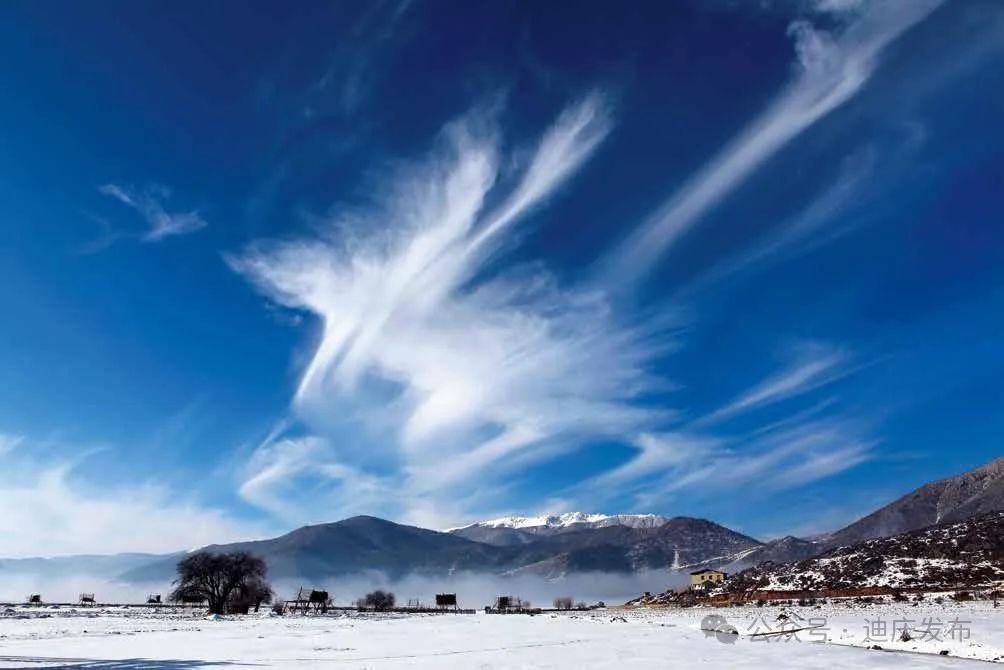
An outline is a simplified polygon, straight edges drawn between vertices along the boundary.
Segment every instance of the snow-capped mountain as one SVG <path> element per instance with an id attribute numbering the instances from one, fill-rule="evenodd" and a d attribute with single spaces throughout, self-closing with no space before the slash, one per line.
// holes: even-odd
<path id="1" fill-rule="evenodd" d="M 656 528 L 663 526 L 669 520 L 665 517 L 652 514 L 624 514 L 612 515 L 578 512 L 570 512 L 556 515 L 522 516 L 510 516 L 482 521 L 465 526 L 451 529 L 446 532 L 476 541 L 501 546 L 510 546 L 531 543 L 543 537 L 549 537 L 570 532 L 613 527 L 623 527 L 635 529 Z"/>
<path id="2" fill-rule="evenodd" d="M 535 535 L 523 529 L 486 527 L 479 530 L 497 533 L 515 533 L 532 540 L 500 544 L 474 541 L 457 533 L 444 533 L 395 523 L 373 517 L 359 516 L 333 523 L 306 526 L 274 539 L 206 547 L 212 552 L 249 551 L 267 560 L 270 577 L 278 579 L 300 579 L 316 582 L 342 575 L 379 572 L 393 579 L 412 573 L 439 577 L 460 572 L 506 575 L 534 575 L 550 579 L 581 572 L 606 572 L 627 573 L 650 569 L 668 570 L 671 565 L 717 564 L 730 562 L 728 558 L 761 545 L 757 540 L 701 518 L 675 517 L 658 526 L 635 528 L 617 524 L 600 527 L 583 527 L 573 522 L 551 534 Z M 120 581 L 138 583 L 169 580 L 174 575 L 177 556 L 147 564 L 120 576 Z"/>
<path id="3" fill-rule="evenodd" d="M 516 567 L 508 570 L 507 574 L 534 574 L 552 578 L 578 571 L 630 571 L 644 569 L 682 569 L 689 566 L 713 567 L 731 563 L 762 545 L 756 540 L 706 520 L 683 517 L 668 518 L 652 514 L 633 514 L 611 515 L 578 512 L 565 514 L 491 519 L 449 531 L 451 535 L 500 548 L 517 556 Z"/>
<path id="4" fill-rule="evenodd" d="M 572 527 L 583 528 L 595 528 L 619 525 L 635 528 L 651 528 L 661 526 L 669 520 L 665 517 L 652 514 L 624 514 L 612 515 L 578 512 L 570 512 L 557 515 L 525 516 L 511 516 L 482 521 L 466 526 L 450 529 L 450 532 L 474 527 L 491 528 L 506 528 L 533 531 L 537 529 L 559 530 Z"/>

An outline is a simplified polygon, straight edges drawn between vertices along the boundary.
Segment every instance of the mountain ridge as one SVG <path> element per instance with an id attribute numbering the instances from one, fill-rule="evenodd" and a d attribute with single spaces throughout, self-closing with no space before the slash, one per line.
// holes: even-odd
<path id="1" fill-rule="evenodd" d="M 692 563 L 717 562 L 761 545 L 759 541 L 705 519 L 675 517 L 658 526 L 635 528 L 616 524 L 594 528 L 570 526 L 563 532 L 536 537 L 533 541 L 519 544 L 490 544 L 447 533 L 399 524 L 374 517 L 359 516 L 332 523 L 304 526 L 276 538 L 204 547 L 208 551 L 250 551 L 267 560 L 270 575 L 276 578 L 297 577 L 316 580 L 355 573 L 378 572 L 393 578 L 407 574 L 446 575 L 461 571 L 493 573 L 501 575 L 530 574 L 555 579 L 571 572 L 633 572 L 648 569 L 667 569 L 674 561 Z M 129 582 L 153 581 L 173 575 L 174 560 L 163 560 L 122 573 L 121 580 Z"/>
<path id="2" fill-rule="evenodd" d="M 1004 457 L 1000 457 L 970 471 L 925 484 L 854 522 L 820 539 L 820 544 L 827 549 L 875 538 L 886 537 L 948 521 L 956 521 L 989 512 L 1004 510 Z"/>
<path id="3" fill-rule="evenodd" d="M 888 537 L 867 539 L 852 545 L 837 547 L 805 560 L 780 564 L 766 562 L 738 573 L 722 587 L 722 592 L 741 593 L 758 590 L 779 591 L 815 591 L 876 586 L 907 589 L 948 588 L 991 584 L 1004 579 L 1004 512 L 994 511 L 960 520 L 947 521 Z"/>
<path id="4" fill-rule="evenodd" d="M 654 528 L 665 524 L 670 518 L 653 514 L 622 514 L 610 515 L 595 513 L 572 512 L 557 515 L 523 516 L 513 516 L 481 521 L 445 531 L 472 540 L 500 546 L 511 546 L 532 543 L 543 537 L 581 530 L 620 526 L 635 528 Z"/>
<path id="5" fill-rule="evenodd" d="M 679 588 L 671 588 L 656 594 L 647 593 L 624 604 L 628 606 L 661 606 L 697 603 L 702 596 L 721 599 L 725 602 L 742 602 L 802 598 L 850 597 L 856 595 L 888 595 L 905 602 L 905 593 L 913 593 L 910 600 L 923 600 L 925 591 L 951 591 L 998 588 L 1004 577 L 1004 512 L 997 511 L 974 516 L 961 521 L 948 521 L 889 537 L 866 540 L 853 545 L 837 547 L 805 560 L 783 563 L 767 561 L 739 572 L 713 588 L 701 593 Z"/>
<path id="6" fill-rule="evenodd" d="M 273 576 L 319 579 L 352 573 L 377 572 L 393 577 L 409 573 L 440 575 L 461 571 L 484 572 L 502 575 L 531 574 L 551 579 L 586 571 L 628 572 L 655 569 L 679 572 L 700 567 L 712 567 L 734 572 L 769 561 L 776 564 L 803 561 L 833 549 L 1004 509 L 1004 458 L 999 458 L 970 471 L 925 484 L 835 532 L 809 539 L 788 536 L 764 542 L 706 519 L 648 514 L 612 515 L 582 512 L 553 515 L 500 517 L 441 532 L 393 522 L 370 516 L 357 516 L 330 523 L 307 525 L 273 538 L 205 546 L 202 550 L 219 551 L 247 550 L 264 555 Z M 177 559 L 186 552 L 157 555 L 125 554 L 46 558 L 0 559 L 0 574 L 17 575 L 33 569 L 56 575 L 69 575 L 78 569 L 86 569 L 88 574 L 113 577 L 132 583 L 172 579 Z"/>

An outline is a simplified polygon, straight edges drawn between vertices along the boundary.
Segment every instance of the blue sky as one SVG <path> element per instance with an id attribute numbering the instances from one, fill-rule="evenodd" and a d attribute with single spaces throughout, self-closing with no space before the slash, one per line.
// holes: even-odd
<path id="1" fill-rule="evenodd" d="M 926 481 L 968 470 L 1001 454 L 1004 302 L 1004 7 L 992 0 L 610 3 L 416 2 L 207 3 L 7 3 L 1 12 L 0 154 L 0 555 L 170 549 L 271 533 L 363 513 L 439 528 L 502 514 L 573 510 L 701 515 L 758 536 L 828 531 Z"/>

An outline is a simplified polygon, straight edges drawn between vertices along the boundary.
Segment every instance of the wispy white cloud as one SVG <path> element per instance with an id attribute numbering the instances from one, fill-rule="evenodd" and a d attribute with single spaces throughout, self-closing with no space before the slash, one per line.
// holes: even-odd
<path id="1" fill-rule="evenodd" d="M 376 505 L 379 497 L 390 488 L 389 483 L 339 463 L 336 454 L 327 441 L 317 436 L 307 436 L 296 438 L 280 438 L 271 435 L 254 453 L 245 467 L 239 493 L 244 500 L 292 523 L 330 521 L 330 509 L 336 509 L 344 516 L 365 512 Z M 311 518 L 312 510 L 305 508 L 297 493 L 303 489 L 305 479 L 314 483 L 308 488 L 312 509 L 321 514 L 320 518 Z"/>
<path id="2" fill-rule="evenodd" d="M 609 106 L 596 92 L 571 105 L 542 137 L 513 190 L 501 194 L 498 176 L 504 154 L 499 131 L 483 109 L 448 125 L 431 160 L 401 172 L 378 208 L 340 213 L 320 238 L 257 244 L 227 261 L 277 303 L 317 315 L 323 334 L 300 382 L 293 408 L 314 434 L 295 438 L 274 435 L 256 450 L 243 474 L 240 492 L 244 499 L 285 519 L 309 520 L 319 495 L 325 510 L 382 512 L 410 521 L 441 525 L 470 513 L 461 502 L 476 492 L 482 509 L 496 504 L 514 475 L 589 441 L 634 435 L 635 456 L 560 495 L 565 505 L 599 489 L 635 497 L 640 507 L 664 502 L 677 491 L 710 489 L 722 482 L 744 485 L 771 474 L 770 490 L 797 487 L 854 466 L 868 458 L 871 443 L 846 430 L 839 422 L 799 416 L 738 437 L 713 430 L 724 419 L 812 391 L 848 374 L 849 354 L 837 347 L 815 343 L 796 346 L 787 365 L 701 419 L 665 431 L 678 416 L 668 408 L 654 409 L 642 399 L 670 385 L 650 373 L 653 361 L 670 350 L 672 334 L 653 325 L 623 322 L 602 288 L 561 287 L 542 265 L 499 268 L 497 252 L 512 241 L 515 224 L 550 197 L 585 163 L 610 129 Z M 786 228 L 765 255 L 796 240 L 821 217 L 811 213 Z M 379 230 L 366 238 L 350 232 Z M 311 495 L 300 496 L 305 480 Z"/>
<path id="3" fill-rule="evenodd" d="M 681 431 L 674 433 L 643 433 L 634 440 L 634 445 L 638 450 L 634 456 L 620 465 L 591 479 L 581 488 L 587 490 L 606 490 L 622 492 L 653 476 L 672 471 L 702 467 L 708 457 L 719 452 L 723 445 L 723 441 L 710 435 L 706 436 Z"/>
<path id="4" fill-rule="evenodd" d="M 80 459 L 69 460 L 33 458 L 25 447 L 29 440 L 3 438 L 8 450 L 0 450 L 0 510 L 0 546 L 5 557 L 44 556 L 87 553 L 94 554 L 143 551 L 148 552 L 170 552 L 217 542 L 261 537 L 274 529 L 239 520 L 218 509 L 206 506 L 182 493 L 152 483 L 142 482 L 124 486 L 105 486 L 90 482 L 78 473 Z"/>
<path id="5" fill-rule="evenodd" d="M 875 444 L 874 442 L 848 440 L 842 435 L 842 441 L 831 440 L 823 449 L 812 452 L 808 457 L 780 469 L 767 483 L 767 490 L 777 490 L 804 485 L 836 474 L 855 467 L 872 458 L 871 451 Z"/>
<path id="6" fill-rule="evenodd" d="M 24 440 L 22 436 L 4 434 L 0 433 L 0 457 L 3 457 L 5 453 L 12 451 L 16 447 Z"/>
<path id="7" fill-rule="evenodd" d="M 809 4 L 813 10 L 817 12 L 829 14 L 839 17 L 844 17 L 855 14 L 863 10 L 867 0 L 815 0 Z"/>
<path id="8" fill-rule="evenodd" d="M 851 469 L 872 458 L 876 441 L 860 437 L 859 428 L 845 421 L 834 419 L 821 419 L 778 428 L 754 438 L 742 436 L 719 439 L 716 446 L 702 453 L 699 458 L 686 459 L 645 473 L 647 477 L 657 476 L 653 483 L 636 489 L 635 501 L 639 509 L 654 508 L 665 503 L 678 495 L 713 497 L 723 492 L 745 488 L 751 494 L 766 496 L 781 491 L 800 487 Z M 661 440 L 673 439 L 673 436 L 656 436 Z"/>
<path id="9" fill-rule="evenodd" d="M 835 239 L 855 228 L 854 223 L 846 221 L 833 225 L 839 215 L 845 214 L 857 200 L 864 184 L 874 172 L 874 152 L 868 147 L 855 152 L 844 162 L 836 179 L 793 216 L 782 222 L 742 251 L 721 260 L 705 270 L 677 292 L 676 300 L 694 300 L 708 290 L 734 281 L 737 275 L 750 272 L 810 250 Z M 865 218 L 860 216 L 855 222 Z"/>
<path id="10" fill-rule="evenodd" d="M 680 188 L 611 255 L 604 269 L 611 280 L 627 284 L 646 273 L 668 248 L 766 161 L 808 128 L 857 95 L 875 71 L 881 51 L 904 32 L 927 16 L 940 4 L 940 0 L 920 0 L 908 3 L 878 0 L 864 6 L 850 17 L 838 35 L 817 29 L 805 19 L 792 22 L 789 31 L 795 43 L 797 72 L 791 82 L 756 119 Z"/>
<path id="11" fill-rule="evenodd" d="M 387 2 L 371 2 L 340 39 L 336 40 L 337 46 L 328 59 L 324 72 L 313 85 L 314 100 L 304 107 L 304 114 L 309 117 L 317 113 L 315 104 L 324 108 L 328 96 L 333 93 L 334 100 L 340 113 L 347 115 L 355 113 L 362 107 L 375 83 L 380 69 L 389 54 L 395 36 L 413 1 L 409 0 L 394 0 Z"/>
<path id="12" fill-rule="evenodd" d="M 98 229 L 97 235 L 80 246 L 76 249 L 76 253 L 83 255 L 88 255 L 100 252 L 114 244 L 119 239 L 123 236 L 123 232 L 115 228 L 106 218 L 89 213 L 85 213 L 86 218 L 96 225 Z"/>
<path id="13" fill-rule="evenodd" d="M 876 442 L 860 424 L 833 415 L 828 400 L 736 434 L 721 428 L 725 419 L 803 394 L 834 382 L 852 372 L 850 355 L 840 348 L 820 343 L 803 343 L 792 349 L 790 362 L 716 410 L 697 419 L 677 424 L 668 432 L 640 433 L 632 442 L 636 453 L 619 465 L 570 487 L 562 496 L 573 501 L 595 500 L 598 494 L 615 500 L 625 496 L 633 500 L 636 510 L 656 509 L 679 496 L 709 496 L 738 487 L 753 486 L 760 496 L 802 486 L 844 472 L 870 459 Z"/>
<path id="14" fill-rule="evenodd" d="M 652 341 L 653 326 L 628 324 L 617 317 L 609 290 L 644 274 L 669 246 L 756 169 L 798 135 L 856 95 L 872 75 L 882 49 L 938 6 L 938 0 L 924 0 L 904 9 L 887 2 L 815 8 L 840 19 L 834 33 L 819 30 L 803 19 L 789 26 L 798 62 L 793 80 L 763 112 L 677 192 L 608 259 L 605 280 L 588 288 L 560 286 L 543 266 L 497 267 L 497 253 L 513 240 L 514 225 L 555 193 L 589 158 L 610 131 L 610 108 L 605 96 L 593 92 L 565 110 L 542 137 L 515 188 L 501 193 L 499 166 L 505 154 L 493 115 L 482 109 L 445 127 L 440 146 L 428 162 L 400 173 L 381 204 L 369 210 L 341 212 L 324 237 L 255 246 L 228 262 L 280 305 L 313 313 L 322 323 L 323 335 L 298 387 L 295 409 L 319 433 L 347 434 L 346 424 L 385 431 L 383 440 L 354 439 L 352 447 L 323 436 L 323 447 L 311 442 L 278 443 L 259 449 L 257 465 L 241 492 L 261 506 L 279 511 L 285 503 L 276 474 L 289 471 L 340 483 L 376 464 L 383 474 L 370 482 L 375 488 L 392 484 L 400 500 L 428 505 L 444 489 L 454 494 L 475 482 L 501 482 L 508 473 L 569 450 L 584 439 L 637 435 L 635 457 L 596 479 L 638 489 L 638 482 L 670 473 L 664 491 L 706 482 L 718 466 L 692 456 L 701 453 L 730 468 L 729 481 L 746 481 L 775 467 L 779 486 L 793 486 L 841 471 L 867 457 L 868 441 L 788 433 L 788 442 L 744 454 L 729 450 L 730 441 L 706 430 L 724 419 L 809 392 L 846 374 L 847 354 L 824 346 L 803 346 L 788 367 L 763 380 L 716 411 L 671 434 L 657 431 L 673 413 L 653 410 L 640 400 L 666 383 L 649 374 L 651 360 L 667 351 Z M 870 163 L 851 160 L 837 182 L 798 216 L 717 274 L 728 274 L 802 244 L 812 244 L 821 225 L 848 202 Z M 381 231 L 359 237 L 358 230 Z"/>
<path id="15" fill-rule="evenodd" d="M 351 212 L 333 222 L 329 238 L 259 245 L 228 261 L 281 305 L 310 311 L 322 320 L 323 336 L 299 386 L 295 405 L 303 418 L 379 415 L 391 419 L 394 448 L 382 456 L 403 474 L 402 494 L 431 494 L 448 486 L 469 485 L 480 474 L 502 472 L 517 456 L 523 464 L 554 455 L 558 438 L 624 434 L 656 420 L 661 413 L 645 408 L 637 399 L 660 385 L 647 371 L 650 360 L 668 348 L 670 337 L 656 343 L 652 327 L 620 324 L 602 291 L 561 287 L 543 266 L 528 265 L 485 273 L 499 249 L 510 240 L 514 224 L 545 202 L 584 164 L 609 130 L 608 106 L 603 96 L 592 92 L 566 109 L 536 144 L 523 175 L 509 193 L 500 192 L 501 137 L 490 115 L 479 111 L 448 125 L 433 158 L 400 174 L 384 203 L 373 211 Z M 356 463 L 374 455 L 340 446 L 340 457 Z M 350 237 L 345 219 L 355 223 L 350 229 L 379 231 L 366 238 Z M 373 389 L 386 389 L 382 397 L 372 398 Z M 486 209 L 489 192 L 497 206 Z"/>
<path id="16" fill-rule="evenodd" d="M 499 209 L 493 213 L 473 238 L 469 245 L 472 251 L 501 233 L 503 229 L 539 203 L 559 186 L 586 161 L 601 142 L 605 139 L 611 128 L 609 103 L 606 97 L 598 91 L 594 91 L 564 111 L 555 123 L 542 138 L 520 184 Z"/>
<path id="17" fill-rule="evenodd" d="M 766 378 L 721 408 L 703 417 L 696 423 L 704 425 L 811 391 L 836 380 L 848 373 L 850 357 L 845 351 L 822 343 L 804 343 L 794 348 L 791 363 L 784 369 Z"/>
<path id="18" fill-rule="evenodd" d="M 99 192 L 115 199 L 138 212 L 147 224 L 148 229 L 140 238 L 147 242 L 156 242 L 168 237 L 189 234 L 204 228 L 208 225 L 197 210 L 182 212 L 168 212 L 165 203 L 170 197 L 170 190 L 160 186 L 153 186 L 140 191 L 110 183 L 99 187 Z"/>

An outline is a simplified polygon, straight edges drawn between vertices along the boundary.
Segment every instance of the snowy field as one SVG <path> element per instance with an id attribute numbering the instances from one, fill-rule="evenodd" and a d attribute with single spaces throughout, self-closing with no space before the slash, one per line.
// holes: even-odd
<path id="1" fill-rule="evenodd" d="M 695 668 L 941 668 L 974 667 L 973 659 L 1004 662 L 1004 609 L 995 610 L 987 603 L 970 605 L 917 605 L 826 606 L 819 608 L 753 608 L 621 611 L 614 609 L 558 615 L 361 615 L 353 613 L 315 617 L 278 617 L 259 615 L 211 620 L 199 615 L 150 610 L 10 609 L 0 615 L 0 668 L 77 668 L 85 670 L 169 670 L 236 667 L 295 668 L 318 667 L 357 668 Z M 713 616 L 723 617 L 740 635 L 717 635 L 702 630 Z M 812 629 L 778 637 L 772 634 L 783 626 Z M 904 627 L 913 640 L 899 642 Z"/>

